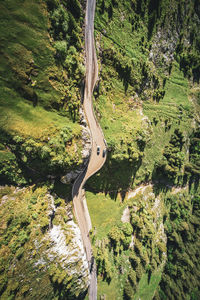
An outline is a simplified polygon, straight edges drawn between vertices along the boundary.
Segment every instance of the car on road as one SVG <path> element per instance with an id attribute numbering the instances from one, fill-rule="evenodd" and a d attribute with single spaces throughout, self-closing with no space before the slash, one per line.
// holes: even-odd
<path id="1" fill-rule="evenodd" d="M 106 149 L 104 149 L 102 155 L 104 158 L 106 155 Z"/>
<path id="2" fill-rule="evenodd" d="M 101 154 L 100 153 L 100 146 L 97 146 L 97 155 Z"/>

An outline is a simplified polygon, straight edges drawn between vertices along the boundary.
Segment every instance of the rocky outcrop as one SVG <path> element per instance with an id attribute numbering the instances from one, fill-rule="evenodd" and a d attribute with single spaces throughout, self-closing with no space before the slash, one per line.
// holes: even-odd
<path id="1" fill-rule="evenodd" d="M 82 242 L 81 235 L 80 231 L 77 225 L 76 225 L 72 220 L 68 222 L 65 230 L 62 229 L 60 225 L 54 225 L 50 231 L 46 234 L 45 239 L 50 242 L 50 246 L 46 253 L 47 257 L 50 262 L 56 262 L 63 271 L 66 277 L 72 276 L 77 279 L 75 288 L 74 293 L 83 293 L 87 288 L 89 284 L 89 271 L 88 264 L 84 250 Z M 68 237 L 70 235 L 70 242 L 66 237 L 66 231 L 68 231 Z"/>
<path id="2" fill-rule="evenodd" d="M 81 169 L 79 170 L 72 171 L 68 173 L 61 178 L 61 182 L 65 184 L 72 183 L 82 171 Z"/>
<path id="3" fill-rule="evenodd" d="M 149 59 L 154 63 L 156 67 L 161 67 L 161 65 L 163 69 L 166 73 L 167 76 L 168 74 L 170 69 L 170 65 L 171 65 L 174 59 L 174 55 L 177 44 L 179 38 L 179 34 L 176 32 L 172 33 L 170 30 L 166 31 L 162 30 L 158 30 L 154 37 L 151 50 L 149 54 Z"/>
<path id="4" fill-rule="evenodd" d="M 79 111 L 80 117 L 80 122 L 82 129 L 82 141 L 83 149 L 81 153 L 82 153 L 82 157 L 84 161 L 84 165 L 87 164 L 91 151 L 91 147 L 92 147 L 91 143 L 92 143 L 90 130 L 87 124 L 87 122 L 85 116 L 84 111 L 81 107 Z"/>
<path id="5" fill-rule="evenodd" d="M 12 296 L 13 299 L 36 299 L 40 296 L 41 299 L 81 299 L 86 292 L 90 281 L 89 269 L 82 242 L 80 230 L 73 220 L 71 212 L 72 208 L 70 204 L 66 205 L 64 200 L 50 194 L 46 187 L 38 188 L 32 187 L 20 189 L 6 186 L 7 187 L 0 187 L 0 204 L 1 208 L 0 215 L 1 220 L 0 253 L 1 258 L 0 265 L 1 272 L 0 281 L 0 299 L 8 299 Z M 12 290 L 14 285 L 17 290 Z M 41 291 L 41 286 L 44 287 Z"/>

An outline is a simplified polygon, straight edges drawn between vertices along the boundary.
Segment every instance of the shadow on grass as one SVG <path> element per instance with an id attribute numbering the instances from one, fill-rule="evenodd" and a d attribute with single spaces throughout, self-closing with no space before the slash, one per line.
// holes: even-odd
<path id="1" fill-rule="evenodd" d="M 72 185 L 70 184 L 63 184 L 58 177 L 54 182 L 53 190 L 52 191 L 59 197 L 65 199 L 66 202 L 67 200 L 67 202 L 72 200 Z"/>
<path id="2" fill-rule="evenodd" d="M 164 171 L 166 170 L 155 167 L 152 175 L 153 191 L 156 196 L 160 194 L 162 192 L 167 193 L 167 192 L 172 190 L 172 187 L 183 187 L 187 185 L 188 183 L 189 187 L 189 192 L 194 191 L 196 193 L 199 187 L 199 183 L 200 179 L 198 174 L 192 174 L 185 172 L 183 176 L 178 176 L 171 179 L 167 176 L 170 175 Z"/>
<path id="3" fill-rule="evenodd" d="M 86 184 L 86 189 L 93 192 L 93 193 L 104 192 L 106 196 L 108 193 L 112 200 L 116 200 L 118 194 L 119 192 L 123 201 L 127 192 L 134 181 L 135 174 L 141 165 L 142 160 L 137 161 L 135 162 L 131 162 L 127 159 L 119 160 L 112 158 L 111 153 L 108 153 L 107 159 L 105 164 L 103 168 L 97 174 L 90 178 Z"/>
<path id="4" fill-rule="evenodd" d="M 60 300 L 66 300 L 64 299 L 73 300 L 84 300 L 87 294 L 87 290 L 84 292 L 80 292 L 80 294 L 75 293 L 76 289 L 77 291 L 75 283 L 73 279 L 69 280 L 70 284 L 71 284 L 71 288 L 68 289 L 62 282 L 60 283 L 59 284 L 57 280 L 56 283 L 53 279 L 53 278 L 50 277 L 50 280 L 53 287 L 54 293 L 55 296 L 56 294 L 56 298 Z"/>

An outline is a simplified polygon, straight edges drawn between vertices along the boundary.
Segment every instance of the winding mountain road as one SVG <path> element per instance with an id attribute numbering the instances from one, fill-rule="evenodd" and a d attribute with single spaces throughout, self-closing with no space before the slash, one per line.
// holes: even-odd
<path id="1" fill-rule="evenodd" d="M 83 105 L 86 118 L 91 132 L 92 142 L 92 149 L 90 159 L 88 165 L 82 173 L 77 178 L 73 186 L 72 192 L 74 211 L 81 233 L 86 254 L 90 269 L 91 280 L 89 290 L 89 300 L 97 300 L 97 287 L 96 266 L 92 252 L 91 241 L 90 243 L 89 232 L 91 228 L 91 222 L 86 202 L 83 196 L 83 187 L 88 178 L 98 171 L 103 165 L 106 159 L 106 154 L 103 158 L 103 151 L 106 147 L 104 137 L 101 129 L 95 117 L 93 107 L 92 99 L 93 91 L 98 75 L 98 68 L 94 38 L 94 20 L 96 0 L 87 0 L 85 22 L 85 39 L 86 61 L 86 77 L 84 95 L 84 101 Z M 100 153 L 97 155 L 97 146 L 100 146 Z"/>

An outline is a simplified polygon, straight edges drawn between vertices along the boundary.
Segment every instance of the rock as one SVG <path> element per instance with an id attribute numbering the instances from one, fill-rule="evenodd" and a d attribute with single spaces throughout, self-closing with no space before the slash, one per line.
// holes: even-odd
<path id="1" fill-rule="evenodd" d="M 8 196 L 6 195 L 4 195 L 1 200 L 0 206 L 4 205 L 7 201 L 8 200 Z"/>
<path id="2" fill-rule="evenodd" d="M 160 65 L 162 61 L 164 61 L 163 66 L 165 66 L 165 71 L 168 75 L 168 69 L 174 58 L 174 54 L 177 44 L 179 38 L 179 34 L 174 30 L 165 31 L 160 29 L 156 34 L 153 41 L 152 48 L 149 54 L 149 59 L 154 62 L 155 66 Z"/>
<path id="3" fill-rule="evenodd" d="M 67 223 L 68 235 L 70 234 L 71 238 L 66 245 L 66 232 L 62 230 L 60 225 L 54 225 L 51 230 L 47 234 L 45 238 L 51 241 L 51 245 L 49 249 L 48 249 L 46 253 L 50 261 L 54 261 L 56 257 L 57 264 L 58 262 L 62 269 L 66 271 L 66 276 L 69 277 L 73 275 L 73 277 L 77 278 L 76 289 L 79 291 L 85 291 L 89 285 L 90 277 L 89 272 L 89 268 L 82 241 L 80 229 L 72 220 Z"/>
<path id="4" fill-rule="evenodd" d="M 90 157 L 91 149 L 92 145 L 91 136 L 90 130 L 87 124 L 83 109 L 81 108 L 80 107 L 79 113 L 81 118 L 80 122 L 82 127 L 82 139 L 83 149 L 81 153 L 84 161 L 84 163 L 82 164 L 86 165 L 88 161 L 89 155 Z"/>
<path id="5" fill-rule="evenodd" d="M 81 170 L 75 170 L 77 171 L 72 171 L 61 177 L 61 181 L 63 184 L 67 184 L 70 183 L 76 179 L 78 175 L 83 171 Z"/>
<path id="6" fill-rule="evenodd" d="M 126 207 L 123 212 L 121 219 L 121 220 L 123 223 L 130 222 L 130 212 L 129 207 Z"/>

